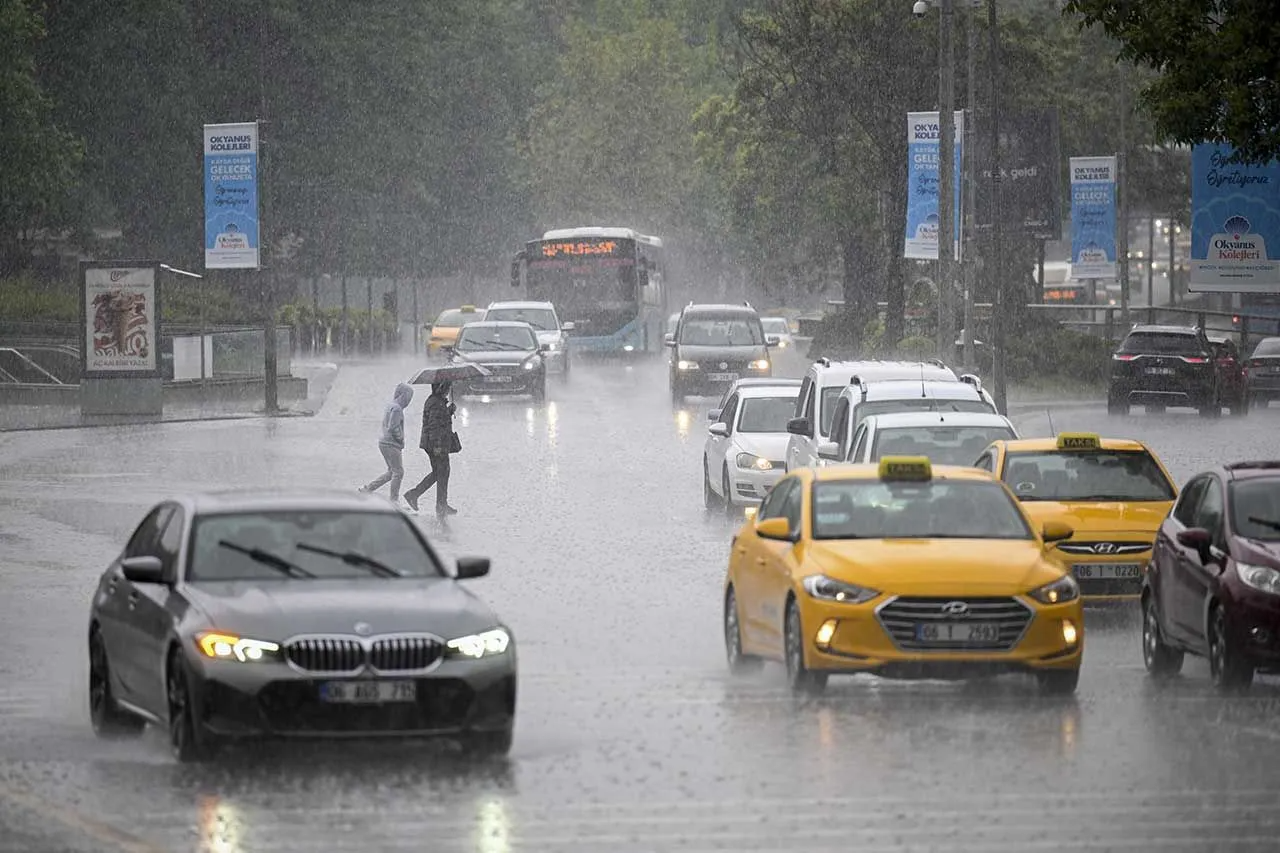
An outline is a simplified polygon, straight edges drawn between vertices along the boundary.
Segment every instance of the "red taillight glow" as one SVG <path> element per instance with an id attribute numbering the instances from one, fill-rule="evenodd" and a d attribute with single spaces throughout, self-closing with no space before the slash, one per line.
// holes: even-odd
<path id="1" fill-rule="evenodd" d="M 1202 357 L 1196 357 L 1180 356 L 1181 360 L 1189 364 L 1201 364 L 1208 363 L 1209 359 Z"/>
<path id="2" fill-rule="evenodd" d="M 1139 355 L 1129 354 L 1114 354 L 1113 359 L 1118 361 L 1127 362 L 1133 361 L 1140 357 Z"/>

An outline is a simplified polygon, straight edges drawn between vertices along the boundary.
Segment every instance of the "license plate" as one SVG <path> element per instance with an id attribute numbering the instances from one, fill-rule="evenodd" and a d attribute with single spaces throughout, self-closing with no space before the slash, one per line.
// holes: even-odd
<path id="1" fill-rule="evenodd" d="M 710 381 L 721 382 L 731 382 L 736 381 L 739 377 L 739 375 L 735 373 L 712 373 L 707 376 Z"/>
<path id="2" fill-rule="evenodd" d="M 511 376 L 499 375 L 484 376 L 484 381 L 487 383 L 501 384 L 502 383 L 510 383 L 514 380 Z"/>
<path id="3" fill-rule="evenodd" d="M 347 704 L 372 704 L 406 702 L 416 701 L 416 681 L 340 681 L 323 683 L 320 688 L 320 699 L 326 703 Z"/>
<path id="4" fill-rule="evenodd" d="M 1147 375 L 1174 375 L 1176 372 L 1174 368 L 1166 367 L 1149 367 L 1144 370 Z"/>
<path id="5" fill-rule="evenodd" d="M 993 623 L 943 622 L 941 623 L 918 623 L 915 627 L 915 636 L 918 641 L 931 642 L 980 642 L 987 643 L 999 641 L 999 626 Z"/>
<path id="6" fill-rule="evenodd" d="M 1087 580 L 1120 579 L 1140 579 L 1142 567 L 1140 563 L 1089 563 L 1073 565 L 1073 572 L 1078 579 Z"/>

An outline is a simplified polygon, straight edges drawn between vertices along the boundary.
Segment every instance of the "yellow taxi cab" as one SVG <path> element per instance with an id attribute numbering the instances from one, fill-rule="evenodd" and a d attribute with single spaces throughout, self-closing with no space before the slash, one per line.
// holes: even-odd
<path id="1" fill-rule="evenodd" d="M 1147 446 L 1136 440 L 1103 438 L 1093 433 L 1061 433 L 1058 437 L 996 441 L 974 463 L 1007 484 L 1032 518 L 1039 522 L 1060 520 L 1076 531 L 1070 540 L 1056 544 L 1061 559 L 1071 569 L 1087 601 L 1138 599 L 1144 568 L 1149 562 L 1154 538 L 1177 496 L 1177 487 L 1160 460 Z"/>
<path id="2" fill-rule="evenodd" d="M 439 315 L 431 326 L 428 342 L 428 354 L 433 355 L 438 354 L 442 348 L 453 346 L 456 342 L 459 332 L 465 324 L 480 320 L 483 314 L 472 305 L 464 305 L 459 308 L 445 310 Z"/>
<path id="3" fill-rule="evenodd" d="M 785 663 L 791 688 L 797 693 L 820 694 L 830 674 L 871 673 L 890 678 L 961 678 L 1010 672 L 1034 672 L 1045 693 L 1071 693 L 1077 685 L 1084 644 L 1084 627 L 1078 586 L 1051 550 L 1051 543 L 1071 537 L 1071 528 L 1058 521 L 1037 528 L 1008 488 L 972 467 L 932 466 L 927 457 L 884 457 L 879 463 L 799 469 L 781 480 L 733 539 L 724 595 L 724 631 L 729 669 L 735 674 L 755 670 L 765 658 Z"/>

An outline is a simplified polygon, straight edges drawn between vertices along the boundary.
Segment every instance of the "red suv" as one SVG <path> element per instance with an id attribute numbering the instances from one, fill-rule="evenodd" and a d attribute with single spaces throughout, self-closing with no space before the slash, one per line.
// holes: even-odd
<path id="1" fill-rule="evenodd" d="M 1182 489 L 1179 499 L 1159 530 L 1142 588 L 1144 664 L 1152 677 L 1165 678 L 1180 671 L 1185 653 L 1208 657 L 1213 683 L 1224 692 L 1249 687 L 1255 671 L 1280 671 L 1280 461 L 1234 463 L 1197 475 Z"/>

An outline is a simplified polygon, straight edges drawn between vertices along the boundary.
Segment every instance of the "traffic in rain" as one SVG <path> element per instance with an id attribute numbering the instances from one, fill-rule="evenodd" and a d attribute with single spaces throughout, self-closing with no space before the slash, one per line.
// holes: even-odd
<path id="1" fill-rule="evenodd" d="M 252 9 L 0 3 L 18 60 L 0 90 L 0 159 L 29 180 L 0 183 L 0 851 L 255 853 L 259 851 L 1275 850 L 1280 733 L 1280 259 L 1276 98 L 1220 65 L 1228 38 L 1256 48 L 1239 62 L 1274 65 L 1279 42 L 1251 33 L 1232 3 L 1209 25 L 1170 23 L 1167 3 L 738 0 L 392 2 L 356 12 L 265 0 Z M 1177 86 L 1214 90 L 1212 120 L 1179 107 Z"/>

